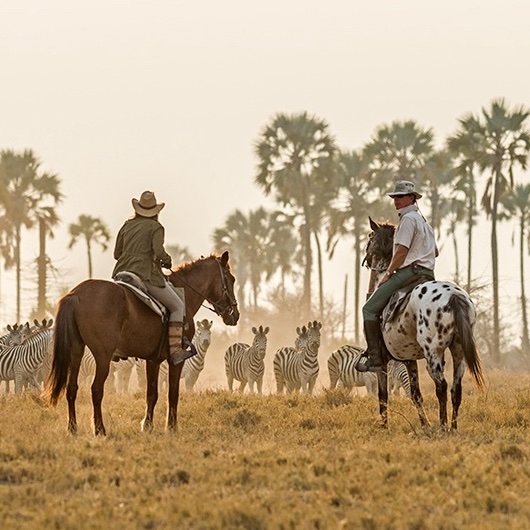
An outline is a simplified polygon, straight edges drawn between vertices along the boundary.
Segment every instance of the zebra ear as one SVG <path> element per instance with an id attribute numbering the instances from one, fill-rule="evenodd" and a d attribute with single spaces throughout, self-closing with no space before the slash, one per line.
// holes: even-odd
<path id="1" fill-rule="evenodd" d="M 48 320 L 48 327 L 52 327 L 54 321 L 53 318 L 52 318 Z"/>
<path id="2" fill-rule="evenodd" d="M 253 327 L 251 328 L 253 333 L 256 334 L 258 333 L 258 329 L 257 331 L 256 327 Z"/>
<path id="3" fill-rule="evenodd" d="M 269 327 L 267 326 L 264 330 L 264 334 L 267 334 L 269 331 Z"/>
<path id="4" fill-rule="evenodd" d="M 37 319 L 33 319 L 35 320 L 33 322 L 35 326 L 40 327 L 40 324 Z"/>
<path id="5" fill-rule="evenodd" d="M 297 327 L 296 330 L 297 334 L 300 335 L 301 335 L 302 331 L 301 331 L 300 327 Z"/>
<path id="6" fill-rule="evenodd" d="M 16 328 L 17 327 L 13 328 L 12 329 L 11 325 L 8 324 L 6 329 L 10 332 L 14 331 Z M 16 326 L 16 324 L 14 325 Z"/>

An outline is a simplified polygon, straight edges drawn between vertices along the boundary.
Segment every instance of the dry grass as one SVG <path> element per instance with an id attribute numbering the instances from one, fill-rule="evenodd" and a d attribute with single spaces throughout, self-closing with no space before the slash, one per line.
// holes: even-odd
<path id="1" fill-rule="evenodd" d="M 0 519 L 3 528 L 44 529 L 170 529 L 291 529 L 326 528 L 367 529 L 527 529 L 530 519 L 530 433 L 530 376 L 490 371 L 488 392 L 481 396 L 467 378 L 458 434 L 444 433 L 435 428 L 422 432 L 413 405 L 405 397 L 390 400 L 390 424 L 388 432 L 378 426 L 376 398 L 349 396 L 341 392 L 322 392 L 315 396 L 257 396 L 230 394 L 223 390 L 181 396 L 178 434 L 164 432 L 165 403 L 160 400 L 153 434 L 139 433 L 144 407 L 142 396 L 107 396 L 103 402 L 108 437 L 94 438 L 91 423 L 91 406 L 87 396 L 79 400 L 79 435 L 67 435 L 65 401 L 56 409 L 47 409 L 29 395 L 0 397 Z M 426 394 L 426 409 L 434 424 L 438 407 L 431 388 Z"/>

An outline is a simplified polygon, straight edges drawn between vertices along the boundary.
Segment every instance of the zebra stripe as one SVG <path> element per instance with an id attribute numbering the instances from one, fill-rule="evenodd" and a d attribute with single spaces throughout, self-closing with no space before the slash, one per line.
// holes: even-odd
<path id="1" fill-rule="evenodd" d="M 237 343 L 230 345 L 225 354 L 225 371 L 227 378 L 229 390 L 233 392 L 233 383 L 234 379 L 240 382 L 239 391 L 242 392 L 248 382 L 250 392 L 254 393 L 254 382 L 256 385 L 258 394 L 262 394 L 263 377 L 265 368 L 264 363 L 265 354 L 266 354 L 268 326 L 264 328 L 260 324 L 259 328 L 252 327 L 252 331 L 255 335 L 251 346 L 245 343 Z"/>
<path id="2" fill-rule="evenodd" d="M 40 386 L 36 378 L 38 372 L 42 366 L 46 357 L 49 353 L 53 332 L 52 327 L 43 327 L 36 331 L 20 344 L 4 348 L 1 353 L 0 358 L 0 380 L 15 380 L 15 394 L 21 394 L 24 382 L 27 381 L 30 386 L 40 390 Z"/>
<path id="3" fill-rule="evenodd" d="M 277 385 L 277 393 L 282 393 L 285 385 L 288 393 L 298 391 L 301 387 L 303 392 L 312 394 L 319 371 L 318 358 L 318 351 L 320 344 L 321 329 L 322 323 L 315 321 L 313 323 L 309 322 L 307 327 L 297 328 L 297 338 L 295 344 L 295 348 L 287 347 L 282 348 L 276 352 L 273 362 L 273 367 Z"/>
<path id="4" fill-rule="evenodd" d="M 357 371 L 354 367 L 355 363 L 362 353 L 364 349 L 350 345 L 344 345 L 333 352 L 328 359 L 328 370 L 330 381 L 330 389 L 335 389 L 338 383 L 349 390 L 355 387 L 366 387 L 367 393 L 373 395 L 377 395 L 378 389 L 377 374 L 369 372 L 363 373 Z"/>
<path id="5" fill-rule="evenodd" d="M 387 370 L 389 391 L 395 395 L 400 395 L 400 388 L 403 388 L 406 396 L 410 398 L 411 396 L 411 388 L 409 375 L 405 364 L 402 362 L 394 360 L 390 360 L 388 363 Z"/>

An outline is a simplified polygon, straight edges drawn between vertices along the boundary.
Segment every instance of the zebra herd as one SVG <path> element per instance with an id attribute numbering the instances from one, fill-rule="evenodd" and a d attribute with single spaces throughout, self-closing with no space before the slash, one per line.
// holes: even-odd
<path id="1" fill-rule="evenodd" d="M 41 323 L 7 326 L 8 333 L 0 338 L 0 380 L 5 382 L 6 392 L 9 392 L 9 381 L 15 381 L 15 394 L 20 394 L 24 387 L 39 390 L 51 367 L 51 346 L 53 335 L 52 319 Z M 296 328 L 295 345 L 278 348 L 272 361 L 277 393 L 301 391 L 312 395 L 320 371 L 318 356 L 321 340 L 322 324 L 316 320 Z M 227 348 L 224 359 L 228 390 L 233 391 L 234 380 L 239 382 L 239 391 L 243 392 L 247 384 L 251 393 L 262 394 L 265 369 L 265 360 L 269 327 L 252 327 L 253 339 L 251 343 L 235 342 Z M 327 361 L 331 391 L 339 386 L 349 390 L 355 387 L 365 387 L 368 394 L 377 395 L 377 378 L 375 374 L 357 372 L 353 365 L 363 350 L 357 346 L 345 345 L 332 352 Z M 186 390 L 192 391 L 205 365 L 205 357 L 210 346 L 212 321 L 205 320 L 196 321 L 196 331 L 193 342 L 199 354 L 185 361 L 181 376 L 185 382 Z M 145 361 L 132 358 L 112 363 L 106 388 L 107 393 L 129 393 L 133 370 L 136 375 L 138 390 L 145 390 Z M 392 360 L 388 366 L 389 391 L 397 395 L 402 387 L 406 395 L 410 396 L 410 384 L 405 364 Z M 79 379 L 80 385 L 90 385 L 95 371 L 95 361 L 90 351 L 86 348 L 80 368 Z M 159 384 L 161 388 L 167 381 L 167 362 L 161 364 Z"/>

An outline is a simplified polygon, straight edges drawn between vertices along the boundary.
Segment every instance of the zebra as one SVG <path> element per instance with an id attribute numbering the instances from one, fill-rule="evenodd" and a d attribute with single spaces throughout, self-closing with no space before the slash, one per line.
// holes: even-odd
<path id="1" fill-rule="evenodd" d="M 19 345 L 31 334 L 32 330 L 28 322 L 22 326 L 16 323 L 12 326 L 8 324 L 6 328 L 8 333 L 0 337 L 0 357 L 2 354 L 2 350 L 9 346 Z M 4 379 L 6 380 L 0 379 L 0 383 L 4 380 L 5 387 L 5 393 L 10 393 L 10 379 Z"/>
<path id="2" fill-rule="evenodd" d="M 405 363 L 395 360 L 389 360 L 387 368 L 388 381 L 389 391 L 395 395 L 400 395 L 400 388 L 403 388 L 406 396 L 410 398 L 411 396 L 411 388 L 409 375 Z"/>
<path id="3" fill-rule="evenodd" d="M 282 394 L 284 385 L 289 393 L 297 391 L 301 388 L 303 392 L 312 394 L 319 371 L 318 358 L 318 350 L 320 346 L 320 339 L 322 323 L 315 321 L 308 323 L 307 327 L 305 326 L 296 329 L 298 336 L 295 343 L 295 348 L 289 347 L 285 347 L 278 350 L 275 355 L 273 362 L 274 373 L 277 385 L 277 393 Z"/>
<path id="4" fill-rule="evenodd" d="M 201 321 L 197 321 L 195 334 L 192 341 L 197 351 L 197 355 L 190 358 L 185 361 L 180 377 L 185 379 L 186 389 L 191 392 L 201 372 L 204 368 L 204 363 L 206 354 L 211 342 L 211 328 L 214 322 L 204 319 Z M 128 389 L 133 367 L 136 371 L 138 385 L 141 390 L 145 390 L 146 386 L 145 367 L 145 361 L 133 358 L 128 358 L 119 362 L 115 370 L 117 389 L 118 393 L 126 393 Z M 159 385 L 162 386 L 167 379 L 167 363 L 165 362 L 160 365 L 159 380 Z"/>
<path id="5" fill-rule="evenodd" d="M 36 378 L 38 372 L 42 366 L 47 355 L 49 355 L 49 349 L 53 335 L 52 320 L 48 321 L 44 320 L 43 325 L 30 334 L 22 343 L 4 348 L 0 355 L 0 380 L 15 380 L 15 394 L 21 394 L 24 383 L 27 381 L 28 385 L 38 390 L 42 389 Z"/>
<path id="6" fill-rule="evenodd" d="M 252 326 L 252 331 L 255 335 L 251 346 L 245 343 L 234 343 L 226 350 L 225 357 L 225 371 L 227 378 L 229 390 L 233 391 L 233 379 L 240 381 L 239 391 L 242 392 L 248 382 L 250 393 L 254 393 L 254 382 L 256 385 L 258 394 L 262 395 L 262 389 L 264 370 L 264 359 L 266 354 L 268 326 L 264 328 L 261 324 L 258 328 Z"/>
<path id="7" fill-rule="evenodd" d="M 362 373 L 357 371 L 354 367 L 355 363 L 364 350 L 360 347 L 349 345 L 345 345 L 332 352 L 327 362 L 330 381 L 330 389 L 334 390 L 339 382 L 342 386 L 350 390 L 354 387 L 361 387 L 365 386 L 368 394 L 376 395 L 378 390 L 377 374 L 369 372 Z"/>

